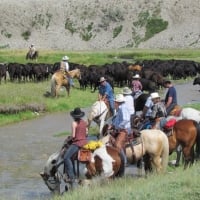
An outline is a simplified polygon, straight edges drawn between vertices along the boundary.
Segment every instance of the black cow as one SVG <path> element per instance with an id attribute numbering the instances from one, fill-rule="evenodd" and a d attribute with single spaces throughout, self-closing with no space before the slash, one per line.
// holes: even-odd
<path id="1" fill-rule="evenodd" d="M 4 78 L 5 83 L 6 81 L 6 77 L 7 65 L 3 63 L 0 63 L 0 85 L 1 83 L 2 78 Z"/>

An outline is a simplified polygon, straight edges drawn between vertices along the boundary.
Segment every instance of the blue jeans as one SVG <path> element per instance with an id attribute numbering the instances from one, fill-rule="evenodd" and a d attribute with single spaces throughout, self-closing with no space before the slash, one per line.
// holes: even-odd
<path id="1" fill-rule="evenodd" d="M 79 148 L 77 145 L 72 144 L 67 150 L 64 155 L 64 159 L 65 173 L 67 173 L 70 179 L 74 179 L 75 177 L 75 175 L 73 169 L 73 165 L 71 159 L 74 154 L 78 152 Z"/>

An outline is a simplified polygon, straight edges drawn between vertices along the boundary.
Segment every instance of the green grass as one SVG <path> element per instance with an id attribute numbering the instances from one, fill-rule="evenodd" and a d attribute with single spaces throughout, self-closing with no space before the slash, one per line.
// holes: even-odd
<path id="1" fill-rule="evenodd" d="M 89 88 L 85 91 L 80 90 L 72 88 L 70 97 L 67 96 L 65 91 L 60 91 L 60 97 L 57 99 L 44 97 L 43 95 L 46 91 L 50 91 L 50 81 L 45 82 L 35 83 L 27 83 L 23 84 L 6 82 L 6 85 L 3 81 L 0 86 L 1 90 L 0 95 L 0 106 L 11 106 L 27 104 L 32 104 L 36 103 L 45 105 L 47 110 L 46 113 L 59 112 L 59 111 L 63 112 L 68 111 L 78 106 L 82 108 L 86 107 L 90 107 L 97 99 L 97 93 L 91 93 Z M 72 52 L 62 51 L 39 50 L 39 63 L 52 63 L 59 62 L 64 55 L 68 55 L 70 59 L 70 62 L 76 63 L 83 64 L 87 66 L 94 64 L 98 65 L 102 65 L 106 63 L 119 62 L 125 61 L 127 58 L 129 62 L 135 62 L 136 60 L 155 59 L 180 59 L 189 60 L 200 61 L 200 50 L 194 49 L 188 49 L 182 50 L 170 49 L 164 50 L 156 49 L 152 50 L 130 49 L 116 49 L 118 50 L 94 51 L 76 51 Z M 26 50 L 0 50 L 0 63 L 10 62 L 27 63 L 27 60 L 25 60 Z M 29 111 L 10 115 L 0 114 L 0 126 L 11 123 L 33 118 L 38 117 L 35 113 Z M 197 109 L 200 109 L 200 105 L 197 104 L 193 106 Z M 115 92 L 116 92 L 122 89 L 116 88 Z M 78 83 L 76 82 L 76 83 L 78 87 Z"/>
<path id="2" fill-rule="evenodd" d="M 146 178 L 142 178 L 132 177 L 129 176 L 100 184 L 97 183 L 92 185 L 89 187 L 81 187 L 71 192 L 64 194 L 64 196 L 58 196 L 54 197 L 54 200 L 74 200 L 78 199 L 89 200 L 99 200 L 103 199 L 108 200 L 148 200 L 153 200 L 157 199 L 162 200 L 180 200 L 184 199 L 189 200 L 198 200 L 200 197 L 199 182 L 199 178 L 200 166 L 198 162 L 197 164 L 188 169 L 184 171 L 182 167 L 176 168 L 162 175 L 154 174 L 150 175 Z"/>

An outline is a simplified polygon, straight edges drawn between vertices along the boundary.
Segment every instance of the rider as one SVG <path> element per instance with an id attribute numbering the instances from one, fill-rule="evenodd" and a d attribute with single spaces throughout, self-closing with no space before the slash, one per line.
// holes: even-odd
<path id="1" fill-rule="evenodd" d="M 74 86 L 74 85 L 73 81 L 68 72 L 69 72 L 70 69 L 69 64 L 68 62 L 69 58 L 68 56 L 64 56 L 62 59 L 62 61 L 60 63 L 60 70 L 63 72 L 67 79 L 69 79 L 70 85 L 73 86 Z"/>
<path id="2" fill-rule="evenodd" d="M 64 155 L 64 162 L 65 170 L 64 179 L 67 183 L 68 182 L 72 183 L 72 186 L 75 182 L 75 175 L 73 169 L 72 160 L 71 160 L 73 155 L 76 153 L 78 153 L 79 148 L 83 146 L 87 143 L 87 136 L 88 132 L 87 123 L 81 118 L 86 114 L 78 107 L 71 111 L 70 114 L 74 120 L 72 123 L 72 143 L 66 151 Z"/>
<path id="3" fill-rule="evenodd" d="M 132 90 L 134 98 L 134 99 L 138 99 L 137 98 L 142 92 L 143 87 L 139 79 L 140 79 L 140 75 L 138 74 L 135 75 L 131 78 L 133 78 L 132 85 Z"/>
<path id="4" fill-rule="evenodd" d="M 168 88 L 168 90 L 166 94 L 165 101 L 165 105 L 167 113 L 168 116 L 169 114 L 172 110 L 177 104 L 177 95 L 176 90 L 172 83 L 170 82 L 172 81 L 166 80 L 164 83 L 164 87 L 167 88 Z"/>
<path id="5" fill-rule="evenodd" d="M 33 45 L 35 44 L 31 44 L 29 48 L 29 53 L 31 57 L 35 54 L 36 50 L 35 46 Z"/>
<path id="6" fill-rule="evenodd" d="M 153 127 L 157 129 L 161 129 L 161 131 L 164 126 L 166 122 L 167 113 L 166 110 L 164 103 L 162 102 L 158 93 L 156 92 L 152 93 L 151 92 L 151 96 L 154 106 L 153 104 L 152 111 L 150 118 L 150 121 L 151 119 L 153 123 Z"/>
<path id="7" fill-rule="evenodd" d="M 101 77 L 99 83 L 100 81 L 99 91 L 98 98 L 104 101 L 108 100 L 110 108 L 110 111 L 113 116 L 114 114 L 115 109 L 114 106 L 114 95 L 113 90 L 111 86 L 106 80 L 104 77 Z"/>
<path id="8" fill-rule="evenodd" d="M 108 129 L 112 129 L 114 130 L 112 134 L 112 135 L 114 139 L 113 141 L 111 140 L 112 143 L 114 147 L 116 147 L 119 151 L 121 155 L 121 157 L 125 165 L 127 164 L 127 161 L 126 156 L 124 151 L 126 139 L 127 139 L 127 136 L 131 134 L 130 114 L 129 110 L 130 109 L 126 106 L 125 101 L 123 94 L 118 94 L 117 96 L 116 94 L 115 103 L 116 115 L 113 117 L 111 126 L 110 124 L 108 128 Z"/>

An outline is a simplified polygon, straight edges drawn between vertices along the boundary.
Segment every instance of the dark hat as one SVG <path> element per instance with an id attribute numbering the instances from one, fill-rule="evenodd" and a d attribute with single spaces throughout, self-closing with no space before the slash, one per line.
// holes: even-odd
<path id="1" fill-rule="evenodd" d="M 76 108 L 72 111 L 70 113 L 73 118 L 80 118 L 84 116 L 86 114 L 82 111 L 81 110 L 78 106 L 77 108 Z"/>

